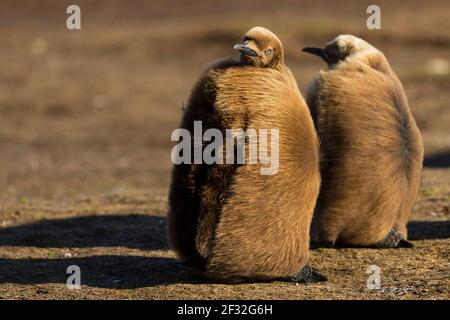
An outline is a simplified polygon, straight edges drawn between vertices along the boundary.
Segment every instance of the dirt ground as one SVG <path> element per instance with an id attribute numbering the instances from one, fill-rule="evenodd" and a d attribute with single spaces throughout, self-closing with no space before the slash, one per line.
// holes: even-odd
<path id="1" fill-rule="evenodd" d="M 448 0 L 378 2 L 382 11 L 382 30 L 369 30 L 365 27 L 367 6 L 374 1 L 323 1 L 201 1 L 193 3 L 182 1 L 164 5 L 154 1 L 77 1 L 82 10 L 82 31 L 68 31 L 65 25 L 67 1 L 22 1 L 2 0 L 0 7 L 0 299 L 388 299 L 450 299 L 450 78 L 448 68 L 450 57 L 450 8 Z M 351 33 L 362 37 L 384 51 L 403 83 L 425 142 L 426 155 L 421 194 L 409 225 L 410 238 L 415 245 L 414 249 L 335 249 L 317 250 L 312 253 L 313 264 L 330 278 L 328 282 L 315 285 L 298 285 L 280 282 L 257 284 L 226 285 L 209 283 L 195 277 L 178 262 L 165 237 L 165 220 L 170 169 L 170 134 L 177 126 L 181 116 L 181 107 L 202 69 L 213 60 L 237 54 L 230 49 L 248 28 L 262 24 L 277 33 L 286 46 L 287 61 L 303 90 L 323 65 L 318 59 L 300 52 L 303 46 L 322 45 L 340 33 Z M 69 290 L 66 285 L 68 265 L 80 265 L 82 286 L 80 290 Z M 381 290 L 366 289 L 367 269 L 371 264 L 381 267 Z"/>

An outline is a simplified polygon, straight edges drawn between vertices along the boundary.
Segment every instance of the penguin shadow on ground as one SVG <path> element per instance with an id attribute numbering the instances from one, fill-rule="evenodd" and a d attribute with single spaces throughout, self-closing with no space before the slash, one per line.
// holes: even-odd
<path id="1" fill-rule="evenodd" d="M 169 247 L 166 239 L 165 224 L 165 218 L 140 214 L 130 214 L 126 215 L 92 215 L 61 219 L 44 220 L 28 224 L 5 228 L 0 228 L 0 246 L 13 246 L 65 248 L 110 247 L 125 247 L 134 249 L 153 250 L 167 250 Z"/>
<path id="2" fill-rule="evenodd" d="M 145 250 L 168 250 L 165 226 L 167 220 L 163 217 L 151 216 L 139 214 L 128 215 L 97 215 L 41 221 L 25 225 L 4 228 L 0 228 L 0 246 L 51 248 L 86 248 L 95 247 L 101 254 L 87 257 L 50 258 L 36 259 L 12 259 L 0 258 L 0 285 L 5 283 L 28 284 L 66 283 L 68 277 L 67 268 L 71 265 L 76 265 L 80 267 L 81 275 L 81 284 L 94 287 L 118 289 L 128 289 L 176 283 L 200 283 L 205 281 L 200 278 L 196 278 L 190 270 L 175 259 L 163 257 L 155 257 L 128 255 L 106 255 L 109 247 L 121 247 Z M 105 256 L 101 248 L 105 248 Z"/>
<path id="3" fill-rule="evenodd" d="M 205 283 L 204 279 L 197 277 L 179 262 L 174 259 L 159 257 L 127 256 L 105 255 L 75 258 L 53 259 L 0 259 L 0 284 L 11 283 L 25 285 L 48 284 L 55 283 L 66 284 L 73 271 L 67 268 L 74 265 L 79 267 L 81 285 L 92 287 L 112 289 L 130 289 L 180 283 L 189 283 L 196 284 Z"/>
<path id="4" fill-rule="evenodd" d="M 425 156 L 424 162 L 423 163 L 424 167 L 435 168 L 445 168 L 450 167 L 450 149 L 449 151 L 437 153 L 430 155 Z"/>
<path id="5" fill-rule="evenodd" d="M 407 226 L 408 230 L 408 240 L 429 240 L 446 239 L 450 238 L 450 220 L 446 221 L 410 221 Z"/>
<path id="6" fill-rule="evenodd" d="M 408 225 L 408 238 L 412 240 L 421 240 L 444 239 L 450 238 L 450 221 L 411 221 Z M 433 168 L 446 168 L 450 167 L 450 150 L 448 151 L 440 152 L 425 156 L 424 162 L 423 163 L 424 167 Z"/>

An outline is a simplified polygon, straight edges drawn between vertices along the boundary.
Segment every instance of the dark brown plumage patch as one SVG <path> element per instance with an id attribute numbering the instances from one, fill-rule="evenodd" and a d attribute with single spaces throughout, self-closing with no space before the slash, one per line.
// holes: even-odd
<path id="1" fill-rule="evenodd" d="M 203 269 L 209 251 L 209 247 L 215 230 L 208 227 L 216 223 L 224 198 L 224 193 L 235 169 L 236 165 L 228 165 L 218 166 L 203 164 L 194 164 L 194 156 L 192 152 L 191 157 L 191 164 L 183 164 L 174 166 L 169 194 L 169 237 L 175 250 L 179 253 L 181 259 L 189 265 Z M 211 67 L 203 74 L 195 87 L 187 104 L 180 127 L 187 130 L 193 134 L 194 128 L 194 121 L 202 121 L 203 131 L 209 128 L 220 129 L 224 135 L 227 124 L 220 111 L 216 109 L 215 105 L 217 93 L 217 79 L 227 68 L 242 65 L 234 60 L 224 60 Z"/>

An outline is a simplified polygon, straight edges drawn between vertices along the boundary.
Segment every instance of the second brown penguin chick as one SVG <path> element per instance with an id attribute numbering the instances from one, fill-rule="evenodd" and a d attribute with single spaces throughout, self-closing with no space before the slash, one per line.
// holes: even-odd
<path id="1" fill-rule="evenodd" d="M 383 53 L 365 41 L 352 35 L 340 35 L 323 48 L 305 48 L 304 51 L 320 56 L 328 65 L 328 69 L 322 72 L 311 85 L 308 95 L 308 104 L 312 110 L 321 142 L 322 160 L 321 168 L 322 178 L 322 185 L 313 220 L 312 231 L 312 239 L 321 245 L 388 247 L 403 246 L 408 247 L 406 226 L 417 197 L 420 185 L 423 156 L 423 145 L 421 135 L 411 112 L 402 86 Z"/>

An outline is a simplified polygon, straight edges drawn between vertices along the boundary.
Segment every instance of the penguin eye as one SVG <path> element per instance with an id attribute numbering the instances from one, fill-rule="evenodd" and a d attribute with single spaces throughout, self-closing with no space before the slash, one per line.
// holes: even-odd
<path id="1" fill-rule="evenodd" d="M 264 54 L 268 56 L 272 54 L 272 50 L 270 49 L 265 49 L 264 52 Z"/>

